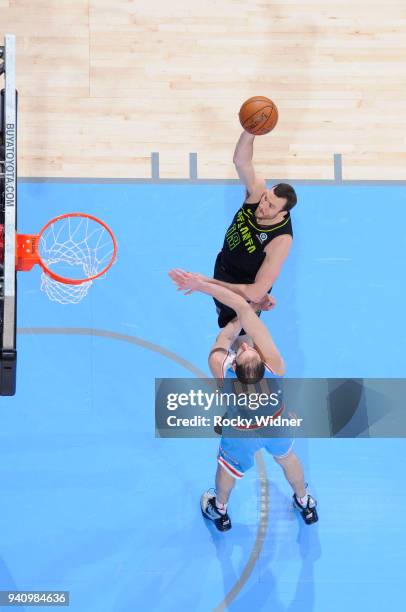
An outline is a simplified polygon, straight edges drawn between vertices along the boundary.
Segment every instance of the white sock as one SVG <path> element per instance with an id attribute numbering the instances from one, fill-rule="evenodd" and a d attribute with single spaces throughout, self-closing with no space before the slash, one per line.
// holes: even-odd
<path id="1" fill-rule="evenodd" d="M 309 495 L 307 493 L 304 497 L 300 497 L 296 495 L 296 497 L 300 504 L 304 507 L 306 507 L 308 502 Z"/>
<path id="2" fill-rule="evenodd" d="M 223 504 L 217 500 L 217 497 L 215 502 L 216 508 L 220 514 L 225 514 L 227 510 L 227 504 Z"/>

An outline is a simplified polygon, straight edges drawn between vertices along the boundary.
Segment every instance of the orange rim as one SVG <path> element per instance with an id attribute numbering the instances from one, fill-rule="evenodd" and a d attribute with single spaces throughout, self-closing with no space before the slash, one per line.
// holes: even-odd
<path id="1" fill-rule="evenodd" d="M 37 237 L 38 239 L 38 245 L 43 234 L 52 224 L 62 219 L 73 217 L 79 217 L 91 219 L 103 227 L 107 231 L 111 238 L 113 243 L 113 253 L 109 262 L 100 272 L 92 276 L 81 279 L 72 279 L 61 276 L 55 273 L 43 262 L 37 246 L 38 262 L 44 272 L 54 280 L 64 284 L 77 285 L 92 281 L 105 274 L 115 261 L 117 253 L 117 245 L 115 237 L 112 231 L 106 223 L 94 216 L 84 213 L 66 213 L 50 220 L 40 231 Z"/>

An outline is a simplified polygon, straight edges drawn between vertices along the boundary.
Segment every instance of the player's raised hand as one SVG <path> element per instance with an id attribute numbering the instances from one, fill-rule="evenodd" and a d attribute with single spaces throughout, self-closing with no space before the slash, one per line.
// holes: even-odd
<path id="1" fill-rule="evenodd" d="M 168 274 L 173 281 L 177 287 L 177 290 L 185 292 L 185 295 L 188 295 L 201 288 L 202 283 L 208 280 L 205 276 L 197 273 L 193 273 L 180 269 L 171 269 Z"/>

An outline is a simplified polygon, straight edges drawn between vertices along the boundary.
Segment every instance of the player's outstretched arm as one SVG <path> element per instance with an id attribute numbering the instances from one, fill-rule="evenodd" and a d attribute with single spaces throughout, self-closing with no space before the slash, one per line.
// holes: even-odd
<path id="1" fill-rule="evenodd" d="M 205 281 L 199 274 L 194 274 L 177 269 L 169 271 L 169 275 L 178 287 L 178 290 L 184 291 L 188 294 L 197 291 L 210 295 L 231 308 L 236 312 L 241 325 L 252 339 L 261 354 L 263 359 L 272 369 L 277 375 L 283 375 L 284 371 L 284 364 L 282 358 L 277 349 L 268 330 L 245 299 L 232 291 L 216 284 Z"/>
<path id="2" fill-rule="evenodd" d="M 211 282 L 203 276 L 197 273 L 193 273 L 180 269 L 171 269 L 168 274 L 177 286 L 179 291 L 184 291 L 186 295 L 198 291 L 210 295 L 231 308 L 238 314 L 239 309 L 246 305 L 249 306 L 244 298 L 231 290 Z"/>
<path id="3" fill-rule="evenodd" d="M 256 174 L 253 163 L 253 145 L 255 137 L 244 130 L 241 135 L 238 141 L 234 152 L 233 161 L 235 165 L 237 173 L 239 177 L 245 185 L 249 196 L 254 196 L 260 198 L 263 192 L 266 188 L 265 180 Z"/>

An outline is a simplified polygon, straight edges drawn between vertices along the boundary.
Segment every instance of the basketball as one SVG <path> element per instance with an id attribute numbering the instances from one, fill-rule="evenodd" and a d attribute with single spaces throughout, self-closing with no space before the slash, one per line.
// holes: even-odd
<path id="1" fill-rule="evenodd" d="M 245 101 L 241 107 L 239 113 L 239 119 L 242 126 L 246 131 L 254 135 L 263 135 L 269 133 L 276 126 L 278 119 L 278 111 L 274 102 L 268 98 L 263 96 L 255 96 Z"/>

